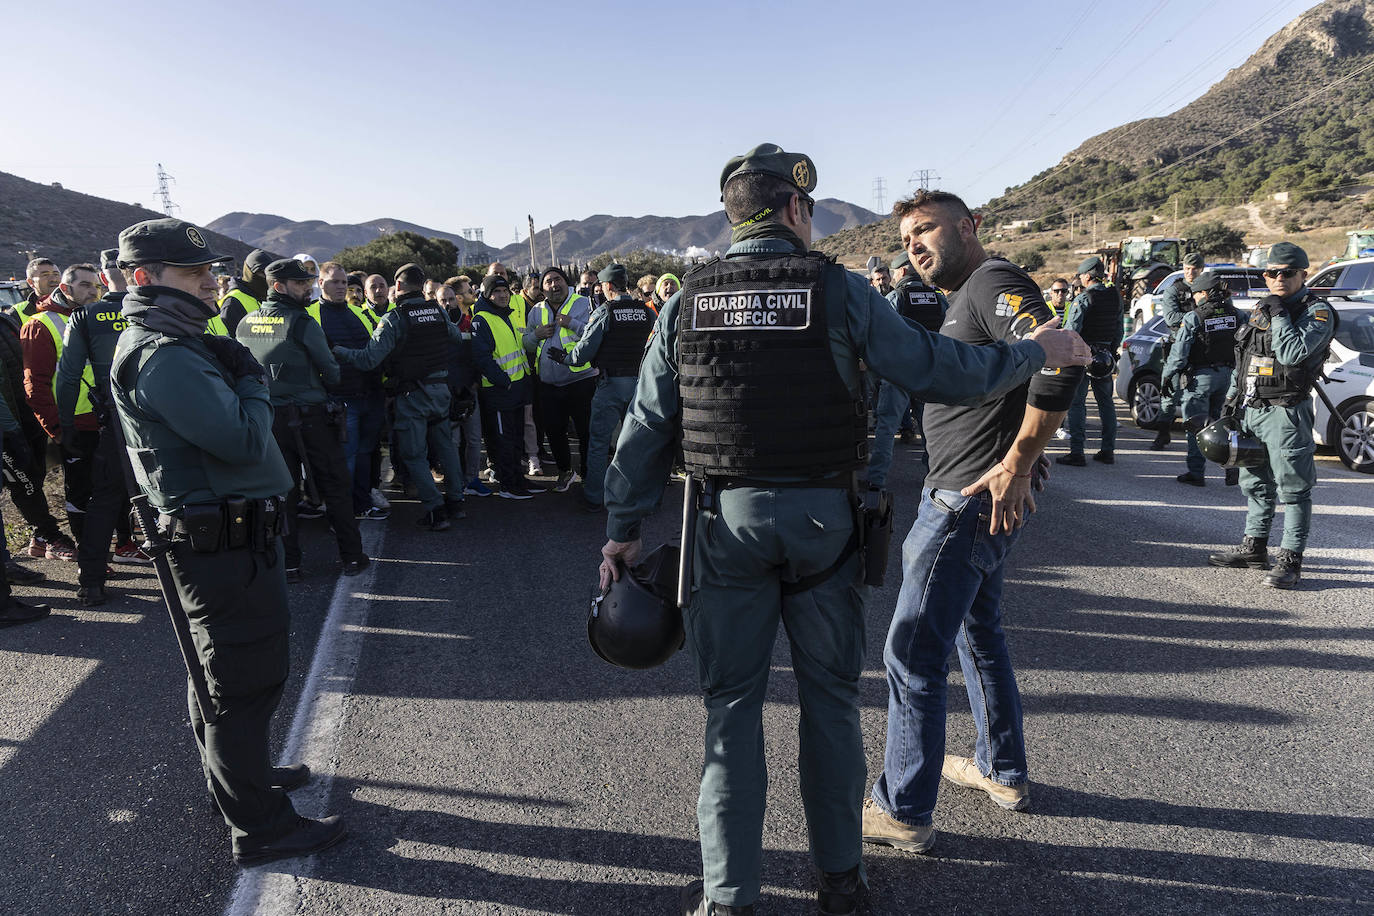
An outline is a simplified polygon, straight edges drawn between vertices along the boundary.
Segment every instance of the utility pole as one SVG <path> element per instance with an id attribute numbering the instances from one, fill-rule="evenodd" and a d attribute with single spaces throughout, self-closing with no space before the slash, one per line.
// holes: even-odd
<path id="1" fill-rule="evenodd" d="M 550 265 L 553 266 L 557 263 L 555 254 L 553 228 L 550 223 L 548 229 L 550 256 Z"/>
<path id="2" fill-rule="evenodd" d="M 872 197 L 875 207 L 875 212 L 880 214 L 885 212 L 886 183 L 884 178 L 880 177 L 873 178 L 872 193 Z"/>
<path id="3" fill-rule="evenodd" d="M 535 230 L 532 215 L 527 214 L 529 233 L 529 246 L 531 262 L 531 273 L 535 272 L 537 264 L 535 249 Z"/>
<path id="4" fill-rule="evenodd" d="M 163 213 L 168 216 L 173 216 L 181 208 L 172 202 L 170 195 L 169 187 L 175 180 L 171 175 L 165 172 L 162 164 L 158 162 L 157 167 L 158 190 L 157 195 L 161 202 Z"/>
<path id="5" fill-rule="evenodd" d="M 920 169 L 913 172 L 911 176 L 908 180 L 908 184 L 913 185 L 919 185 L 920 190 L 929 190 L 931 182 L 940 180 L 940 176 L 936 175 L 932 169 Z"/>
<path id="6" fill-rule="evenodd" d="M 1173 238 L 1178 238 L 1179 201 L 1177 195 L 1175 195 L 1174 202 Z"/>
<path id="7" fill-rule="evenodd" d="M 1069 217 L 1069 228 L 1070 242 L 1074 242 L 1074 220 L 1075 214 L 1070 210 Z"/>

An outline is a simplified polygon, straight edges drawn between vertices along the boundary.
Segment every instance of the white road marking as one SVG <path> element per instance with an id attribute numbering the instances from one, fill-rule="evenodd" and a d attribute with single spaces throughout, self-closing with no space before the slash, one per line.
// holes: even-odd
<path id="1" fill-rule="evenodd" d="M 353 683 L 371 597 L 368 593 L 378 568 L 375 562 L 360 577 L 339 577 L 310 667 L 293 715 L 291 728 L 280 761 L 308 763 L 313 775 L 309 785 L 291 795 L 296 810 L 305 817 L 324 817 L 334 777 L 340 729 L 346 712 L 346 699 Z M 284 860 L 267 867 L 241 870 L 225 911 L 225 916 L 282 916 L 300 911 L 300 885 L 313 871 L 314 857 Z M 365 553 L 374 557 L 384 544 L 384 529 L 376 528 L 364 534 Z"/>

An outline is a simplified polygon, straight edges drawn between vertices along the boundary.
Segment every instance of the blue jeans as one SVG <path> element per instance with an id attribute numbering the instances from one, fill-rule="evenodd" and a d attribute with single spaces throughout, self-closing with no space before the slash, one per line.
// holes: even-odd
<path id="1" fill-rule="evenodd" d="M 346 462 L 352 482 L 352 501 L 355 514 L 362 512 L 371 507 L 370 493 L 371 487 L 371 453 L 377 446 L 385 415 L 385 396 L 380 390 L 346 400 L 346 441 L 344 447 Z"/>
<path id="2" fill-rule="evenodd" d="M 1087 396 L 1090 387 L 1096 402 L 1102 426 L 1101 430 L 1102 452 L 1113 452 L 1118 426 L 1113 390 L 1113 380 L 1111 376 L 1103 378 L 1091 378 L 1085 374 L 1082 378 L 1067 413 L 1067 423 L 1070 439 L 1071 453 L 1083 455 L 1086 436 Z"/>
<path id="3" fill-rule="evenodd" d="M 980 773 L 1006 786 L 1027 782 L 1021 702 L 1001 623 L 1000 604 L 1004 559 L 1020 533 L 988 535 L 990 499 L 986 494 L 967 498 L 955 491 L 927 489 L 923 494 L 916 521 L 903 546 L 903 579 L 884 654 L 889 686 L 889 706 L 884 771 L 871 790 L 876 802 L 898 820 L 911 825 L 931 824 L 945 752 L 948 655 L 956 645 L 977 732 L 975 760 Z"/>

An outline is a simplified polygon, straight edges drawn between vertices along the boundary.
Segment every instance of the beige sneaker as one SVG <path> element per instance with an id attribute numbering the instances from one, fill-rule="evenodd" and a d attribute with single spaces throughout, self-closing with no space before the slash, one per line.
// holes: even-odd
<path id="1" fill-rule="evenodd" d="M 926 853 L 933 847 L 935 837 L 932 825 L 918 826 L 907 825 L 895 819 L 880 807 L 870 795 L 864 798 L 862 809 L 862 838 L 864 842 L 888 846 L 914 853 Z"/>
<path id="2" fill-rule="evenodd" d="M 1005 809 L 1020 811 L 1030 807 L 1029 783 L 1013 786 L 1005 786 L 981 774 L 972 758 L 946 754 L 942 769 L 942 777 L 960 786 L 982 790 L 988 794 L 996 804 Z"/>

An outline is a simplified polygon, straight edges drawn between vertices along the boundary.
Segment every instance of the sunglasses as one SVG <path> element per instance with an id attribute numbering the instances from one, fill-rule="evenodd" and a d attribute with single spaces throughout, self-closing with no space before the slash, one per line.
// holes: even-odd
<path id="1" fill-rule="evenodd" d="M 1296 276 L 1300 271 L 1294 268 L 1283 268 L 1281 269 L 1267 269 L 1263 271 L 1265 277 L 1271 279 L 1289 279 Z"/>
<path id="2" fill-rule="evenodd" d="M 1051 288 L 1051 293 L 1058 294 L 1065 294 L 1070 291 L 1066 288 Z"/>

